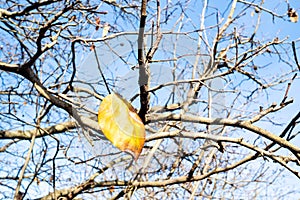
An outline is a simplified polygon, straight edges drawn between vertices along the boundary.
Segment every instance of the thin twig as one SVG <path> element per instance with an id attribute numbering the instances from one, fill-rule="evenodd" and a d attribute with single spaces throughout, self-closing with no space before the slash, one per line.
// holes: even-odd
<path id="1" fill-rule="evenodd" d="M 288 93 L 290 89 L 290 87 L 294 79 L 296 78 L 297 74 L 296 72 L 295 74 L 288 84 L 287 87 L 287 89 L 286 89 L 284 97 L 281 103 L 282 104 L 284 104 L 288 96 Z"/>
<path id="2" fill-rule="evenodd" d="M 33 135 L 32 136 L 32 137 L 29 149 L 27 155 L 25 162 L 21 170 L 18 181 L 17 186 L 15 190 L 14 199 L 17 199 L 17 197 L 19 194 L 20 189 L 21 185 L 25 172 L 26 169 L 30 160 L 32 151 L 33 149 L 33 145 L 34 147 L 36 135 L 39 130 L 37 129 Z"/>
<path id="3" fill-rule="evenodd" d="M 297 56 L 296 50 L 295 43 L 296 42 L 292 41 L 292 46 L 294 58 L 296 63 L 299 70 L 300 72 L 300 65 L 298 61 Z"/>
<path id="4" fill-rule="evenodd" d="M 95 46 L 94 48 L 93 48 L 96 59 L 97 65 L 103 80 L 105 84 L 107 90 L 110 95 L 111 93 L 111 92 L 105 78 L 103 73 L 101 69 L 100 63 L 97 55 L 96 48 Z"/>

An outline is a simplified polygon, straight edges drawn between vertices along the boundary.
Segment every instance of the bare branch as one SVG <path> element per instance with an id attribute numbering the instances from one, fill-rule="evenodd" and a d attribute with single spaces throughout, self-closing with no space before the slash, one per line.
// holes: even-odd
<path id="1" fill-rule="evenodd" d="M 296 154 L 296 156 L 300 157 L 300 148 L 286 140 L 268 131 L 254 125 L 247 121 L 234 120 L 228 119 L 216 118 L 218 119 L 213 119 L 202 117 L 195 116 L 191 115 L 184 115 L 169 113 L 159 114 L 158 113 L 154 114 L 148 115 L 147 120 L 149 122 L 154 122 L 166 120 L 176 121 L 193 122 L 206 124 L 213 125 L 223 125 L 232 126 L 236 127 L 243 128 L 257 134 L 262 136 L 270 140 L 275 142 L 280 145 L 285 147 L 295 154 Z"/>
<path id="2" fill-rule="evenodd" d="M 0 131 L 0 138 L 3 139 L 16 139 L 14 138 L 30 140 L 35 133 L 36 133 L 36 138 L 52 135 L 66 132 L 67 131 L 77 128 L 77 126 L 75 122 L 69 121 L 70 122 L 65 122 L 51 126 L 42 128 L 38 128 L 30 130 L 25 131 L 21 130 L 11 131 Z"/>
<path id="3" fill-rule="evenodd" d="M 148 91 L 149 77 L 150 71 L 149 73 L 149 68 L 146 64 L 144 58 L 143 46 L 144 40 L 144 33 L 146 25 L 146 19 L 147 15 L 146 11 L 147 5 L 147 0 L 142 0 L 141 7 L 141 16 L 139 28 L 138 43 L 138 54 L 139 72 L 139 76 L 140 96 L 140 104 L 141 106 L 139 111 L 139 115 L 142 121 L 145 122 L 145 116 L 149 108 L 149 105 L 150 95 Z"/>

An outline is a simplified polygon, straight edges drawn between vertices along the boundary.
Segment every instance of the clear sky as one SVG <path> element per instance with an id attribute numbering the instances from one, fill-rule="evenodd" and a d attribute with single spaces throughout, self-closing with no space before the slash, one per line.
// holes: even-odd
<path id="1" fill-rule="evenodd" d="M 138 92 L 138 70 L 132 70 L 137 64 L 137 34 L 132 34 L 115 38 L 107 43 L 96 43 L 97 50 L 101 65 L 107 79 L 110 83 L 111 88 L 128 99 Z M 275 47 L 278 51 L 282 52 L 286 50 L 292 40 L 296 41 L 298 57 L 300 61 L 300 23 L 291 23 L 286 15 L 287 10 L 286 1 L 282 0 L 271 1 L 265 0 L 263 7 L 275 11 L 278 15 L 282 15 L 282 18 L 273 18 L 271 14 L 267 13 L 262 14 L 260 26 L 255 37 L 265 43 L 277 37 L 281 40 L 288 37 L 283 47 Z M 275 122 L 282 125 L 271 124 L 265 120 L 255 124 L 279 135 L 287 123 L 299 112 L 300 106 L 300 99 L 299 90 L 300 86 L 299 71 L 297 76 L 290 89 L 288 97 L 294 99 L 294 103 L 274 115 L 271 114 L 270 117 L 276 117 Z M 169 59 L 173 58 L 172 50 L 174 49 L 173 44 L 176 40 L 178 48 L 175 55 L 193 54 L 197 46 L 197 39 L 198 33 L 178 36 L 169 34 L 165 35 L 154 59 Z M 202 10 L 202 1 L 191 1 L 192 8 L 186 9 L 182 8 L 185 12 L 183 20 L 174 25 L 182 11 L 178 9 L 174 11 L 174 18 L 171 17 L 168 23 L 164 23 L 161 28 L 164 33 L 169 32 L 180 32 L 192 31 L 201 24 L 200 18 Z M 80 63 L 77 72 L 76 79 L 90 82 L 94 85 L 97 92 L 103 95 L 107 94 L 105 87 L 99 84 L 101 77 L 96 63 L 94 53 L 87 48 L 78 56 Z M 254 64 L 267 67 L 262 68 L 257 71 L 258 75 L 263 75 L 264 80 L 270 80 L 274 79 L 273 74 L 283 74 L 291 69 L 283 62 L 279 61 L 277 57 L 271 55 L 267 56 L 258 56 Z M 220 18 L 225 20 L 230 9 L 231 0 L 210 0 L 204 23 L 205 27 L 216 25 L 216 11 L 219 10 Z M 171 74 L 174 62 L 164 62 L 162 63 L 152 63 L 150 67 L 152 75 L 151 87 L 164 83 L 172 81 L 173 78 Z M 249 113 L 259 110 L 259 104 L 265 108 L 275 102 L 279 104 L 283 97 L 287 82 L 269 90 L 270 95 L 261 95 L 257 100 L 256 104 L 246 108 Z M 230 27 L 231 31 L 236 27 L 241 37 L 248 36 L 255 28 L 257 16 L 253 9 L 248 9 L 237 21 L 235 25 Z M 138 20 L 128 23 L 120 18 L 116 19 L 117 13 L 109 6 L 104 6 L 99 8 L 103 10 L 107 9 L 110 14 L 102 17 L 102 21 L 112 25 L 111 31 L 108 35 L 112 34 L 114 26 L 122 27 L 124 31 L 133 32 L 137 32 L 138 26 Z M 300 191 L 299 181 L 295 176 L 284 170 L 282 185 L 269 186 L 271 191 L 279 188 L 278 192 L 284 193 L 285 186 Z M 179 67 L 177 73 L 179 79 L 191 78 L 187 72 L 192 72 L 190 67 L 195 61 L 195 55 L 185 58 L 177 63 Z M 169 93 L 172 87 L 167 87 L 153 93 L 151 97 L 151 105 L 164 105 L 170 97 L 165 95 Z M 96 112 L 99 106 L 99 100 L 93 98 L 85 100 L 86 105 L 92 110 Z M 227 93 L 221 97 L 215 98 L 214 101 L 220 101 L 224 99 L 220 106 L 228 105 L 234 97 Z M 109 154 L 113 148 L 106 140 L 103 143 L 99 144 L 100 152 Z M 218 83 L 212 84 L 213 89 L 220 89 L 231 90 L 234 84 Z M 209 43 L 215 37 L 217 29 L 208 29 L 205 33 Z M 24 118 L 34 119 L 36 117 L 30 112 L 31 106 L 23 107 Z M 290 5 L 298 11 L 300 11 L 300 3 L 296 0 L 291 0 Z M 242 85 L 243 90 L 250 89 L 258 86 L 247 82 Z M 256 139 L 256 135 L 252 134 L 248 135 L 242 132 L 244 138 L 250 141 Z M 78 172 L 75 165 L 74 170 L 79 181 L 83 179 L 84 173 Z M 202 57 L 204 61 L 207 59 L 207 52 L 202 42 L 203 53 Z M 246 7 L 238 2 L 237 7 L 237 13 Z M 98 39 L 101 35 L 101 29 L 96 33 L 90 36 Z M 162 8 L 167 3 L 176 3 L 176 1 L 169 0 L 167 1 L 162 1 Z M 139 109 L 139 102 L 137 98 L 132 104 Z M 177 100 L 182 101 L 184 97 L 180 96 L 180 91 L 176 95 Z M 241 75 L 232 80 L 238 82 L 242 80 Z M 203 108 L 199 106 L 195 110 L 201 114 Z M 291 142 L 299 146 L 300 138 Z M 214 117 L 224 117 L 223 115 L 216 112 Z M 265 164 L 273 167 L 275 164 L 270 161 Z M 289 61 L 294 57 L 290 55 L 290 57 L 283 57 Z M 207 97 L 205 94 L 198 99 L 203 100 Z M 236 109 L 244 102 L 237 102 Z M 75 86 L 87 86 L 80 83 L 76 83 Z M 293 72 L 285 77 L 293 77 L 294 73 Z M 224 42 L 220 46 L 225 46 L 229 43 Z M 2 81 L 8 81 L 2 75 Z M 249 165 L 254 168 L 258 166 L 254 164 Z M 150 44 L 150 37 L 148 37 L 148 47 Z M 28 143 L 17 143 L 26 146 Z M 16 151 L 22 151 L 22 149 L 16 149 Z M 300 196 L 289 196 L 295 198 Z M 150 30 L 148 25 L 147 32 Z M 150 6 L 156 6 L 150 3 Z M 11 84 L 14 84 L 11 78 Z M 181 72 L 184 68 L 185 72 Z M 296 129 L 295 132 L 300 131 Z"/>
<path id="2" fill-rule="evenodd" d="M 116 55 L 111 55 L 110 49 L 106 49 L 105 45 L 99 47 L 101 50 L 100 57 L 105 58 L 111 57 L 111 59 L 105 59 L 101 61 L 103 68 L 107 68 L 111 72 L 118 72 L 116 73 L 107 73 L 108 77 L 113 76 L 120 78 L 116 83 L 116 90 L 127 98 L 137 91 L 137 71 L 132 71 L 130 67 L 136 65 L 136 55 L 130 54 L 128 57 L 128 50 L 132 41 L 136 41 L 136 36 L 130 36 L 125 39 L 121 38 L 112 41 L 111 45 L 118 52 L 122 54 L 127 55 L 126 60 L 128 63 L 118 60 Z M 266 1 L 263 7 L 276 12 L 282 18 L 273 18 L 272 14 L 266 13 L 262 14 L 259 27 L 257 31 L 256 38 L 265 43 L 273 40 L 276 36 L 280 39 L 286 38 L 284 47 L 274 47 L 279 51 L 283 51 L 289 46 L 292 40 L 299 41 L 296 43 L 298 56 L 300 59 L 299 23 L 295 23 L 289 22 L 289 18 L 286 16 L 287 8 L 285 1 Z M 299 91 L 300 85 L 299 74 L 291 86 L 288 97 L 294 99 L 294 103 L 276 114 L 275 122 L 281 126 L 271 124 L 264 120 L 255 124 L 274 133 L 279 135 L 285 126 L 299 110 L 300 106 L 300 98 Z M 274 79 L 274 72 L 284 73 L 290 70 L 286 65 L 275 57 L 276 56 L 259 56 L 255 61 L 256 65 L 267 66 L 256 72 L 266 80 Z M 178 23 L 174 28 L 165 23 L 162 27 L 163 32 L 171 29 L 176 32 L 182 26 L 180 31 L 186 31 L 193 30 L 193 25 L 199 26 L 202 6 L 199 2 L 191 2 L 195 6 L 190 10 L 186 10 L 187 18 L 183 20 L 183 24 Z M 248 9 L 241 17 L 231 29 L 236 27 L 241 37 L 250 35 L 253 31 L 257 22 L 257 13 L 252 9 Z M 260 104 L 265 108 L 269 106 L 274 102 L 280 104 L 287 86 L 287 81 L 286 83 L 269 90 L 270 95 L 262 95 L 259 100 L 262 102 L 253 105 L 257 107 L 246 107 L 250 112 L 254 111 L 258 112 Z M 209 7 L 206 20 L 204 24 L 208 27 L 216 24 L 215 10 L 219 9 L 220 15 L 226 18 L 230 8 L 231 1 L 209 1 Z M 266 193 L 278 193 L 285 194 L 285 187 L 300 190 L 299 181 L 295 176 L 284 170 L 284 178 L 281 183 L 283 183 L 284 187 L 280 184 L 273 187 L 268 185 Z M 165 64 L 159 65 L 151 64 L 150 68 L 154 74 L 162 69 L 163 75 L 159 78 L 152 82 L 153 86 L 161 83 L 170 81 L 171 77 L 165 76 L 171 68 L 172 70 L 172 65 Z M 182 38 L 178 44 L 180 47 L 177 51 L 178 54 L 189 54 L 191 49 L 195 49 L 197 43 L 191 41 L 187 38 Z M 155 59 L 164 59 L 171 58 L 171 54 L 165 53 L 172 50 L 173 46 L 168 46 L 166 41 L 175 41 L 170 37 L 165 37 L 158 55 Z M 216 29 L 206 31 L 208 40 L 211 42 L 216 33 Z M 296 1 L 290 1 L 290 5 L 298 11 L 300 8 L 300 4 Z M 258 136 L 252 134 L 243 136 L 247 140 L 255 140 Z M 238 2 L 237 9 L 237 13 L 246 7 Z M 162 98 L 165 91 L 161 91 L 156 93 L 158 97 Z M 297 139 L 292 142 L 297 145 L 300 144 L 300 139 Z M 154 105 L 161 103 L 155 101 L 155 94 L 152 98 Z M 254 169 L 259 166 L 254 163 L 249 165 Z M 187 58 L 188 62 L 193 63 L 195 58 Z M 244 84 L 243 87 L 257 87 L 254 85 Z M 265 164 L 274 167 L 275 164 L 268 162 Z M 283 58 L 290 61 L 293 56 Z M 291 73 L 287 77 L 292 78 L 295 73 Z M 138 108 L 138 100 L 133 104 Z M 84 64 L 84 66 L 95 66 L 92 64 Z M 227 98 L 229 100 L 231 96 L 225 96 L 225 103 Z M 296 192 L 295 196 L 289 196 L 294 198 L 299 197 Z M 94 62 L 93 59 L 85 62 Z M 166 99 L 158 99 L 162 102 Z M 270 118 L 274 117 L 271 113 Z M 278 89 L 284 89 L 279 92 Z M 176 21 L 177 17 L 172 20 Z M 133 42 L 134 46 L 137 43 Z M 120 67 L 125 65 L 125 68 Z"/>

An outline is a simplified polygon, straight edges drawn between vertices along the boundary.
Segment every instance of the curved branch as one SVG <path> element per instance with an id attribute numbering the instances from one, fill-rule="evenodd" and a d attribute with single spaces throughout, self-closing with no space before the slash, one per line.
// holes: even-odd
<path id="1" fill-rule="evenodd" d="M 51 126 L 43 128 L 38 128 L 30 130 L 25 131 L 21 130 L 11 131 L 0 131 L 0 139 L 14 139 L 18 138 L 19 139 L 23 139 L 30 140 L 35 133 L 36 133 L 36 138 L 37 138 L 49 135 L 62 133 L 69 130 L 74 129 L 77 127 L 75 122 L 73 121 L 67 121 L 69 122 L 65 122 Z"/>
<path id="2" fill-rule="evenodd" d="M 41 95 L 52 103 L 56 106 L 64 110 L 74 118 L 78 123 L 81 127 L 85 128 L 87 127 L 98 132 L 101 132 L 100 128 L 97 122 L 89 118 L 82 116 L 80 116 L 78 112 L 72 106 L 72 105 L 64 101 L 59 98 L 52 95 L 42 84 L 39 79 L 36 75 L 31 68 L 22 68 L 22 70 L 18 73 L 21 75 L 26 78 L 31 82 L 32 82 L 35 88 Z"/>
<path id="3" fill-rule="evenodd" d="M 44 0 L 46 1 L 36 2 L 31 4 L 21 11 L 11 12 L 7 10 L 3 9 L 0 9 L 0 18 L 2 17 L 15 18 L 17 16 L 22 16 L 29 13 L 30 11 L 35 10 L 42 6 L 44 6 L 55 3 L 63 0 L 54 1 Z"/>
<path id="4" fill-rule="evenodd" d="M 202 117 L 191 115 L 174 114 L 169 112 L 170 113 L 165 113 L 163 114 L 157 113 L 149 115 L 147 119 L 148 123 L 151 122 L 163 121 L 164 120 L 189 122 L 200 123 L 210 125 L 222 125 L 243 128 L 250 131 L 255 133 L 277 143 L 278 144 L 284 147 L 285 147 L 295 154 L 295 155 L 299 160 L 300 154 L 300 147 L 299 147 L 280 137 L 266 130 L 252 124 L 248 121 L 236 120 L 221 118 L 214 118 L 216 119 Z"/>

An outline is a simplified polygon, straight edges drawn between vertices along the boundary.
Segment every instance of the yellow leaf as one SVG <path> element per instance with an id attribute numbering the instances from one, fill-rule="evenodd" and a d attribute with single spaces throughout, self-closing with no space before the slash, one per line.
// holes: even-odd
<path id="1" fill-rule="evenodd" d="M 100 106 L 98 113 L 98 122 L 102 131 L 109 141 L 111 141 L 113 145 L 120 149 L 121 151 L 125 151 L 133 155 L 136 161 L 141 153 L 145 140 L 145 128 L 143 123 L 134 109 L 131 104 L 124 99 L 118 94 L 112 93 L 104 98 Z"/>

